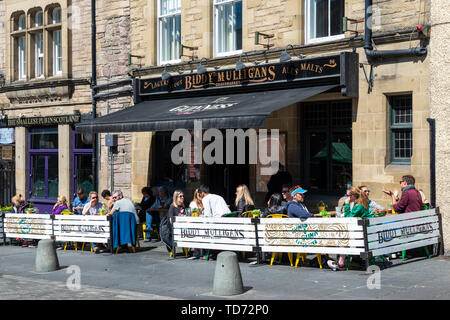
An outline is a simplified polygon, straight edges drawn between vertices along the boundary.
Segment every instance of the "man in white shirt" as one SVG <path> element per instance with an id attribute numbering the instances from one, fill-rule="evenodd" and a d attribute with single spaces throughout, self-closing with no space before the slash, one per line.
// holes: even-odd
<path id="1" fill-rule="evenodd" d="M 224 199 L 218 195 L 209 193 L 209 187 L 205 186 L 206 185 L 201 185 L 198 189 L 198 193 L 200 198 L 201 198 L 204 209 L 203 214 L 204 217 L 221 217 L 226 214 L 231 212 Z"/>
<path id="2" fill-rule="evenodd" d="M 111 211 L 110 210 L 109 215 L 113 215 L 115 212 L 120 211 L 132 212 L 134 215 L 136 220 L 136 224 L 139 224 L 140 222 L 139 218 L 136 211 L 135 207 L 132 201 L 123 197 L 123 193 L 119 190 L 118 190 L 113 193 L 113 200 L 115 201 Z"/>
<path id="3" fill-rule="evenodd" d="M 103 206 L 99 201 L 98 203 L 98 196 L 97 192 L 93 191 L 89 192 L 89 197 L 90 201 L 85 204 L 82 213 L 84 215 L 96 215 L 100 214 L 100 210 L 101 208 L 102 210 Z"/>

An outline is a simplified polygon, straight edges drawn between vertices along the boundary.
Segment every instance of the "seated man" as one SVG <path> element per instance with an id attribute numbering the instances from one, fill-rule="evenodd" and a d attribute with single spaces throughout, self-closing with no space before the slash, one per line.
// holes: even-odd
<path id="1" fill-rule="evenodd" d="M 73 202 L 72 207 L 72 208 L 75 214 L 79 214 L 81 215 L 85 205 L 89 202 L 89 198 L 86 195 L 84 189 L 80 188 L 77 191 L 77 198 L 76 196 Z"/>
<path id="2" fill-rule="evenodd" d="M 98 215 L 100 214 L 99 210 L 103 208 L 103 204 L 98 201 L 98 196 L 97 192 L 93 191 L 92 190 L 89 194 L 89 199 L 90 201 L 86 203 L 83 209 L 82 214 L 85 215 Z"/>
<path id="3" fill-rule="evenodd" d="M 296 188 L 291 194 L 292 198 L 292 201 L 289 201 L 287 207 L 287 212 L 289 217 L 291 218 L 295 218 L 295 217 L 304 219 L 305 218 L 311 217 L 314 215 L 309 212 L 307 208 L 304 204 L 304 193 L 308 192 L 305 190 L 300 187 Z"/>
<path id="4" fill-rule="evenodd" d="M 224 199 L 220 196 L 215 194 L 211 194 L 209 189 L 210 188 L 202 184 L 198 189 L 198 194 L 201 199 L 202 203 L 204 207 L 203 216 L 206 217 L 221 217 L 226 214 L 231 212 L 229 208 Z"/>
<path id="5" fill-rule="evenodd" d="M 398 213 L 403 213 L 419 211 L 423 209 L 422 198 L 420 192 L 414 187 L 415 181 L 414 177 L 410 175 L 405 175 L 400 182 L 402 193 L 401 199 L 398 199 L 398 192 L 395 190 L 394 192 L 390 191 L 383 191 L 387 194 L 392 198 L 393 209 Z"/>
<path id="6" fill-rule="evenodd" d="M 135 206 L 131 200 L 124 198 L 123 193 L 119 190 L 118 190 L 113 193 L 114 206 L 113 204 L 112 210 L 107 214 L 110 215 L 114 215 L 115 212 L 132 212 L 134 215 L 136 220 L 136 224 L 139 224 L 139 218 L 136 212 Z"/>
<path id="7" fill-rule="evenodd" d="M 168 209 L 173 201 L 172 197 L 169 194 L 168 189 L 164 186 L 160 186 L 158 189 L 158 193 L 154 202 L 151 207 L 146 210 L 146 229 L 149 230 L 152 228 L 152 223 L 159 223 L 160 215 L 156 209 Z M 147 231 L 145 232 L 146 238 L 146 242 L 151 241 L 151 233 Z"/>

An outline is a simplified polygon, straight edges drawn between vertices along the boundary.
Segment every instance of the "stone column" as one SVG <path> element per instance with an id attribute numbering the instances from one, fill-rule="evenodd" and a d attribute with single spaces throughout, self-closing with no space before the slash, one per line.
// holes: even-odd
<path id="1" fill-rule="evenodd" d="M 27 191 L 28 183 L 27 167 L 28 163 L 28 148 L 27 131 L 25 127 L 16 127 L 15 130 L 16 155 L 15 158 L 16 190 L 16 194 L 21 194 L 24 198 L 28 200 L 28 195 Z"/>
<path id="2" fill-rule="evenodd" d="M 138 132 L 132 134 L 132 148 L 131 152 L 132 156 L 131 173 L 132 176 L 131 181 L 131 197 L 133 201 L 140 201 L 142 197 L 141 190 L 144 187 L 148 185 L 149 177 L 150 176 L 149 169 L 150 154 L 151 144 L 153 132 Z"/>
<path id="3" fill-rule="evenodd" d="M 73 190 L 72 189 L 72 148 L 73 150 L 72 141 L 72 131 L 70 125 L 58 125 L 58 174 L 59 178 L 58 185 L 58 195 L 64 195 L 67 199 L 71 203 Z"/>

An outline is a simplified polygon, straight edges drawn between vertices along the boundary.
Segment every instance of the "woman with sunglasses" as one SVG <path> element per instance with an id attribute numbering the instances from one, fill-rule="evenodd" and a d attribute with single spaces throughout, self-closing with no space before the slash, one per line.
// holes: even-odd
<path id="1" fill-rule="evenodd" d="M 384 210 L 384 208 L 380 205 L 375 202 L 375 201 L 369 199 L 368 202 L 369 206 L 369 210 L 371 213 L 375 213 Z M 358 188 L 367 195 L 368 198 L 370 194 L 370 189 L 369 191 L 368 187 L 363 185 L 364 186 L 359 186 Z"/>
<path id="2" fill-rule="evenodd" d="M 173 223 L 172 218 L 174 216 L 181 216 L 185 214 L 184 195 L 183 191 L 179 190 L 175 190 L 173 196 L 173 201 L 169 208 L 168 214 L 167 215 L 171 224 Z"/>

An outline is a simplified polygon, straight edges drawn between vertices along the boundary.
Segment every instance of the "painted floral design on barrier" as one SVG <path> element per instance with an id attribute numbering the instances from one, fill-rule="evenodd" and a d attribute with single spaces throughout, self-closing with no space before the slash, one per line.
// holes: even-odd
<path id="1" fill-rule="evenodd" d="M 272 224 L 267 224 L 265 227 L 265 241 L 267 245 L 282 246 L 293 246 L 297 245 L 306 246 L 335 247 L 348 247 L 349 245 L 350 236 L 348 226 L 344 224 L 304 224 L 294 225 Z"/>

